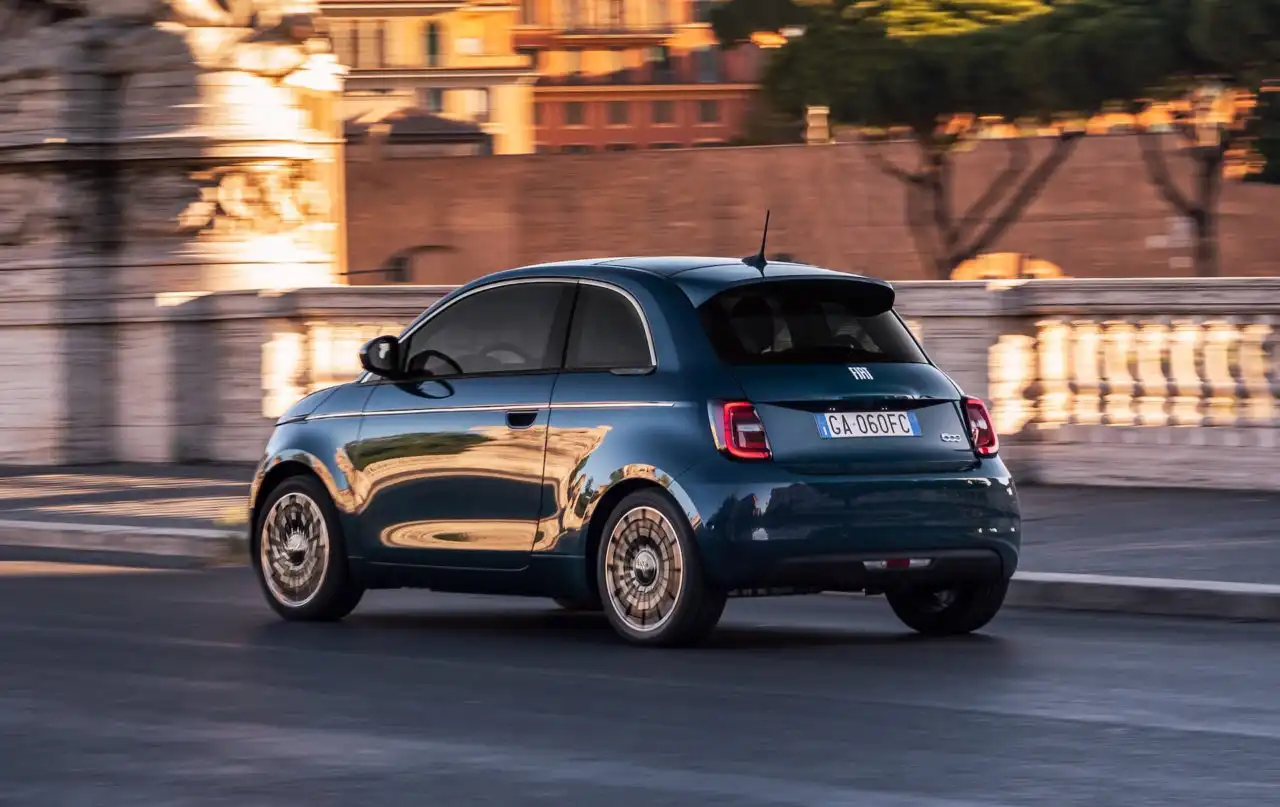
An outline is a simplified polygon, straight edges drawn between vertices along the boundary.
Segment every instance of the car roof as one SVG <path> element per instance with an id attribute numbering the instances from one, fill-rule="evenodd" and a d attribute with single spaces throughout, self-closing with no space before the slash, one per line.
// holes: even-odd
<path id="1" fill-rule="evenodd" d="M 595 278 L 637 273 L 669 279 L 682 289 L 694 304 L 698 305 L 718 293 L 734 286 L 780 279 L 840 279 L 863 282 L 891 289 L 890 284 L 876 278 L 789 261 L 767 262 L 763 271 L 746 264 L 742 258 L 685 256 L 654 256 L 650 257 L 617 257 L 553 262 L 527 266 L 501 273 L 504 278 L 553 273 L 575 274 L 574 270 Z"/>

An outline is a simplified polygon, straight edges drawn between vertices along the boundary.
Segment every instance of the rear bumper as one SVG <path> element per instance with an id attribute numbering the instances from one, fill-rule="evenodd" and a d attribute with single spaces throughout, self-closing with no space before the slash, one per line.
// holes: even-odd
<path id="1" fill-rule="evenodd" d="M 972 471 L 936 475 L 848 476 L 795 475 L 771 463 L 739 463 L 719 457 L 680 476 L 679 482 L 702 517 L 695 528 L 705 572 L 715 584 L 732 589 L 759 587 L 809 587 L 843 591 L 885 587 L 897 583 L 1010 578 L 1016 569 L 1021 542 L 1021 519 L 1015 485 L 1000 459 L 985 460 Z M 930 561 L 920 568 L 878 571 L 863 562 L 904 558 Z"/>

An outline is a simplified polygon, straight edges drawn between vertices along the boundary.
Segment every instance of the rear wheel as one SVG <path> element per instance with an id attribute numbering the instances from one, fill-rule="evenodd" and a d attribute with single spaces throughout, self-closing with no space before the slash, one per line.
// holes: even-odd
<path id="1" fill-rule="evenodd" d="M 253 535 L 252 562 L 267 601 L 277 614 L 290 621 L 332 621 L 342 619 L 356 607 L 365 592 L 349 572 L 345 545 L 336 510 L 319 480 L 297 475 L 282 482 L 263 502 Z"/>
<path id="2" fill-rule="evenodd" d="M 605 613 L 615 630 L 631 643 L 655 646 L 679 646 L 699 643 L 713 631 L 722 614 L 727 595 L 708 585 L 703 577 L 693 535 L 685 517 L 662 495 L 654 491 L 640 491 L 624 498 L 615 509 L 606 524 L 597 557 L 597 578 Z"/>
<path id="3" fill-rule="evenodd" d="M 979 630 L 991 621 L 1002 607 L 1009 583 L 1006 579 L 997 582 L 963 585 L 944 589 L 904 588 L 887 590 L 884 594 L 896 616 L 908 627 L 922 634 L 934 636 L 944 636 L 970 633 Z"/>

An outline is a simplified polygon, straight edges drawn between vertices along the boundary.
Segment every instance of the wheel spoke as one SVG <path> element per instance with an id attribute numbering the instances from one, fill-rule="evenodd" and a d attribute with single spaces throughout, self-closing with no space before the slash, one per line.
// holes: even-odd
<path id="1" fill-rule="evenodd" d="M 674 612 L 683 587 L 683 573 L 682 552 L 675 529 L 662 513 L 652 507 L 640 506 L 629 511 L 618 520 L 608 540 L 604 565 L 607 591 L 615 613 L 633 630 L 644 632 L 656 630 L 667 621 Z"/>
<path id="2" fill-rule="evenodd" d="M 329 536 L 324 516 L 317 502 L 301 492 L 289 492 L 276 501 L 264 519 L 260 543 L 260 559 L 265 582 L 272 595 L 282 604 L 291 607 L 301 607 L 315 597 L 323 583 L 329 560 Z"/>

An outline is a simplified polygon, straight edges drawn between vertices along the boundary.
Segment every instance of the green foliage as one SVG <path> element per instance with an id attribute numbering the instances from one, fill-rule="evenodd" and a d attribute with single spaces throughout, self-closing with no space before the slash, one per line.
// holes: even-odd
<path id="1" fill-rule="evenodd" d="M 1248 181 L 1272 184 L 1280 184 L 1280 91 L 1272 88 L 1258 94 L 1254 117 L 1250 120 L 1248 134 L 1251 141 L 1251 152 L 1263 163 L 1260 171 L 1247 177 Z"/>

